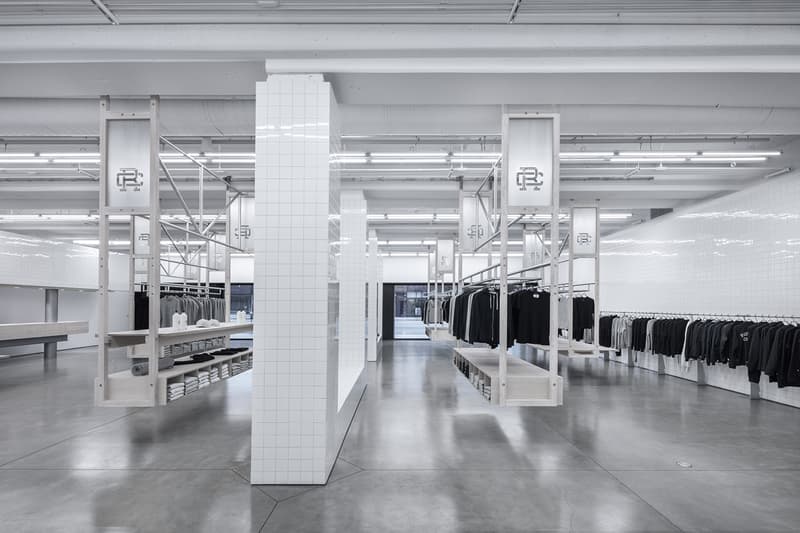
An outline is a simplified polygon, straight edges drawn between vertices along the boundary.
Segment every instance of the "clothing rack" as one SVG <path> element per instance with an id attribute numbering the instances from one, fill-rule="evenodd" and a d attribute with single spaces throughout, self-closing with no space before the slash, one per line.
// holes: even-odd
<path id="1" fill-rule="evenodd" d="M 200 285 L 188 285 L 180 284 L 160 283 L 160 292 L 164 293 L 166 288 L 167 291 L 173 290 L 180 294 L 188 294 L 195 290 L 194 294 L 201 294 L 221 296 L 224 295 L 224 288 L 218 287 L 208 287 Z M 146 290 L 148 285 L 147 283 L 142 282 L 138 282 L 134 284 L 139 286 L 141 290 Z"/>
<path id="2" fill-rule="evenodd" d="M 703 313 L 680 313 L 662 312 L 640 311 L 601 311 L 601 315 L 639 316 L 644 318 L 644 315 L 651 316 L 661 316 L 673 318 L 690 318 L 713 319 L 740 319 L 744 320 L 749 319 L 757 320 L 766 319 L 770 319 L 782 321 L 793 321 L 800 320 L 800 316 L 776 315 L 750 314 L 725 314 Z"/>

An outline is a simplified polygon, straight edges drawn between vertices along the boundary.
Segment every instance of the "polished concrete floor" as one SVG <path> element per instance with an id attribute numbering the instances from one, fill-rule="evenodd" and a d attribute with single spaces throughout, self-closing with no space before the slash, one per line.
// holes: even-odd
<path id="1" fill-rule="evenodd" d="M 90 393 L 94 370 L 94 350 L 61 352 L 57 368 L 44 373 L 38 356 L 0 362 L 0 532 L 241 532 L 530 531 L 641 532 L 652 531 L 755 532 L 800 531 L 800 410 L 763 401 L 753 402 L 744 396 L 598 360 L 563 360 L 566 381 L 565 406 L 557 408 L 493 408 L 451 367 L 449 346 L 423 341 L 399 341 L 385 344 L 383 362 L 369 369 L 369 385 L 327 487 L 251 487 L 248 482 L 250 410 L 250 375 L 243 374 L 161 409 L 93 408 Z"/>

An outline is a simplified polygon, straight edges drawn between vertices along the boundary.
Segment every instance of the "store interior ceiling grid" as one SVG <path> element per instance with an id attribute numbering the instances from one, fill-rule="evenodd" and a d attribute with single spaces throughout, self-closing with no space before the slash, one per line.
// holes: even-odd
<path id="1" fill-rule="evenodd" d="M 115 99 L 153 94 L 162 95 L 162 134 L 191 152 L 252 153 L 254 127 L 254 84 L 265 78 L 264 48 L 272 50 L 265 66 L 279 65 L 281 71 L 322 72 L 332 84 L 339 103 L 345 153 L 456 153 L 500 152 L 501 113 L 535 110 L 562 114 L 562 152 L 711 151 L 782 151 L 782 155 L 757 162 L 708 164 L 680 163 L 649 164 L 588 162 L 562 165 L 562 204 L 598 201 L 604 213 L 631 213 L 629 218 L 602 221 L 603 234 L 649 219 L 655 210 L 677 208 L 737 190 L 800 164 L 800 67 L 783 61 L 800 50 L 800 4 L 790 1 L 564 1 L 523 2 L 512 25 L 506 24 L 512 2 L 320 2 L 292 0 L 277 2 L 149 2 L 129 0 L 100 1 L 118 20 L 115 26 L 93 2 L 2 2 L 0 10 L 0 98 L 0 152 L 43 153 L 98 152 L 98 95 L 110 94 Z M 370 213 L 457 213 L 457 176 L 463 176 L 466 191 L 474 188 L 485 175 L 489 164 L 411 163 L 354 163 L 343 166 L 342 187 L 364 189 Z M 0 214 L 89 214 L 98 206 L 97 164 L 5 164 L 0 157 Z M 454 236 L 458 223 L 451 221 L 369 221 L 383 240 L 418 240 Z M 0 219 L 0 229 L 71 239 L 97 238 L 96 220 L 39 222 Z M 607 22 L 620 22 L 609 36 L 600 25 L 581 26 L 570 45 L 541 25 L 542 45 L 524 26 L 538 22 L 576 23 Z M 207 163 L 246 190 L 253 190 L 254 164 L 246 157 L 235 163 Z M 185 190 L 196 190 L 197 171 L 186 164 L 169 166 Z M 638 23 L 677 23 L 668 39 Z M 208 177 L 207 186 L 221 194 L 207 194 L 207 210 L 222 206 L 221 189 Z M 600 41 L 610 62 L 595 69 L 590 61 Z M 546 61 L 540 72 L 530 70 L 540 56 L 553 61 L 567 58 L 561 72 Z M 310 38 L 325 20 L 326 53 Z M 179 214 L 178 200 L 165 190 L 164 209 Z M 756 36 L 729 23 L 766 24 Z M 387 22 L 431 23 L 384 27 L 352 26 Z M 240 22 L 308 23 L 301 26 L 232 24 Z M 680 29 L 703 23 L 714 23 L 699 33 Z M 676 56 L 689 67 L 675 70 L 671 62 Z M 375 69 L 371 51 L 387 64 Z M 170 24 L 170 32 L 159 32 L 154 23 Z M 121 226 L 111 238 L 127 238 Z M 188 193 L 188 202 L 197 205 L 196 194 Z M 650 39 L 645 53 L 637 43 Z M 757 68 L 739 69 L 739 61 Z M 228 24 L 202 26 L 210 20 Z M 50 24 L 90 24 L 73 27 Z"/>

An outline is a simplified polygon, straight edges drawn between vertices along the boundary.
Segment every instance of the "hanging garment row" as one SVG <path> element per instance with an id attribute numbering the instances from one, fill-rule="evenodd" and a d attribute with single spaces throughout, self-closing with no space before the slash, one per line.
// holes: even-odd
<path id="1" fill-rule="evenodd" d="M 591 342 L 591 331 L 594 327 L 594 316 L 595 306 L 594 299 L 586 296 L 574 296 L 570 299 L 567 295 L 562 295 L 559 300 L 559 328 L 565 331 L 570 329 L 572 338 L 579 341 L 584 340 Z M 572 328 L 569 328 L 569 307 L 572 306 Z"/>
<path id="2" fill-rule="evenodd" d="M 485 343 L 494 348 L 499 345 L 499 306 L 500 302 L 499 291 L 494 288 L 467 289 L 467 290 L 449 299 L 449 311 L 453 311 L 449 324 L 449 331 L 455 338 L 471 343 Z M 514 343 L 549 344 L 550 303 L 551 293 L 539 289 L 523 288 L 508 294 L 507 344 L 511 347 Z"/>
<path id="3" fill-rule="evenodd" d="M 438 323 L 448 322 L 450 302 L 450 296 L 441 296 L 437 299 L 430 295 L 423 305 L 423 310 L 422 314 L 424 324 L 433 324 L 437 323 L 437 317 L 436 310 L 438 304 Z"/>
<path id="4" fill-rule="evenodd" d="M 708 365 L 725 364 L 732 368 L 747 366 L 749 382 L 758 383 L 764 374 L 780 388 L 800 386 L 800 327 L 782 322 L 765 322 L 721 320 L 710 319 L 706 320 L 639 318 L 611 316 L 601 318 L 600 333 L 601 339 L 610 339 L 610 347 L 619 351 L 629 347 L 636 351 L 673 357 L 680 356 L 685 361 L 699 360 Z"/>
<path id="5" fill-rule="evenodd" d="M 188 325 L 193 325 L 202 319 L 215 319 L 221 322 L 225 322 L 225 302 L 224 298 L 218 298 L 166 293 L 161 295 L 160 302 L 160 327 L 170 327 L 173 313 L 186 313 Z M 135 329 L 147 329 L 149 325 L 149 299 L 146 292 L 136 292 L 134 296 L 135 314 Z"/>

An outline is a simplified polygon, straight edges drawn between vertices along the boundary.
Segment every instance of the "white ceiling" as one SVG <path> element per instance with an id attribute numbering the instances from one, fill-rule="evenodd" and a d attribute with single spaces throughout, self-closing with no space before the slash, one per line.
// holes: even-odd
<path id="1" fill-rule="evenodd" d="M 69 0 L 24 1 L 6 0 L 0 4 L 0 24 L 13 25 L 56 24 L 158 24 L 225 23 L 457 23 L 504 24 L 512 20 L 517 24 L 548 23 L 784 23 L 800 20 L 800 7 L 794 0 L 661 0 L 657 2 L 649 0 L 500 0 L 401 1 L 393 0 L 332 1 L 324 0 L 252 0 L 248 1 L 164 0 L 157 2 L 149 0 Z"/>
<path id="2" fill-rule="evenodd" d="M 800 163 L 800 35 L 798 2 L 690 1 L 523 1 L 514 24 L 505 25 L 513 2 L 312 2 L 285 0 L 278 7 L 256 2 L 152 2 L 123 0 L 104 3 L 121 25 L 113 27 L 97 2 L 56 0 L 47 2 L 0 2 L 0 24 L 42 24 L 0 30 L 0 152 L 97 152 L 98 96 L 106 93 L 116 99 L 162 94 L 161 133 L 191 152 L 253 152 L 254 85 L 269 72 L 324 72 L 340 103 L 344 152 L 498 152 L 501 113 L 527 110 L 561 113 L 563 151 L 715 151 L 778 150 L 782 154 L 763 161 L 722 164 L 587 163 L 562 165 L 562 203 L 598 201 L 605 213 L 630 213 L 628 220 L 603 222 L 604 233 L 650 218 L 652 209 L 673 208 L 733 191 Z M 342 173 L 342 188 L 364 190 L 371 213 L 455 213 L 460 174 L 466 189 L 474 188 L 487 169 L 477 164 L 453 164 L 449 162 L 421 165 L 346 164 Z M 97 164 L 0 164 L 0 211 L 87 213 L 97 208 Z M 454 234 L 455 223 L 372 221 L 382 239 L 420 239 Z M 64 238 L 88 238 L 97 233 L 93 221 L 28 222 L 0 223 L 0 229 L 58 234 Z M 253 163 L 214 163 L 215 168 L 245 190 L 253 189 Z M 196 206 L 196 170 L 177 164 L 173 174 L 186 186 L 189 205 Z M 221 189 L 209 181 L 208 209 L 222 204 Z M 176 213 L 180 206 L 166 190 L 164 207 Z M 614 21 L 624 25 L 576 23 Z M 529 25 L 541 21 L 572 24 Z M 247 24 L 195 24 L 209 21 Z"/>

